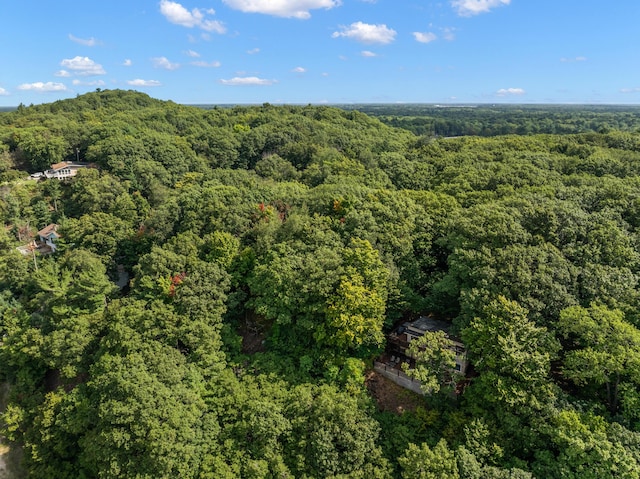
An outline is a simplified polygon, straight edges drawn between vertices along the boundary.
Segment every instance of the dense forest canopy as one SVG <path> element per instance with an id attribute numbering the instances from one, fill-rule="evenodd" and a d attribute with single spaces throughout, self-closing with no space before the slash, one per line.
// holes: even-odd
<path id="1" fill-rule="evenodd" d="M 507 118 L 517 134 L 491 137 L 437 138 L 470 133 L 477 121 L 487 129 L 492 115 L 452 108 L 448 121 L 462 122 L 454 133 L 418 130 L 432 121 L 424 112 L 392 108 L 376 118 L 359 111 L 323 106 L 259 106 L 205 109 L 156 100 L 136 91 L 97 91 L 72 99 L 0 113 L 0 353 L 0 374 L 12 389 L 3 418 L 4 435 L 24 448 L 25 466 L 32 478 L 276 478 L 640 478 L 640 316 L 639 312 L 640 144 L 636 114 L 623 109 L 514 110 Z M 395 391 L 400 408 L 390 408 L 372 388 L 372 362 L 385 348 L 386 336 L 399 321 L 427 313 L 450 323 L 452 333 L 464 340 L 472 367 L 467 377 L 422 397 Z M 68 181 L 24 179 L 57 162 L 79 160 L 93 164 Z M 29 243 L 42 227 L 58 224 L 57 250 L 54 255 L 22 254 L 15 248 Z M 417 367 L 425 382 L 441 373 L 441 337 L 423 343 L 424 361 Z M 561 134 L 538 134 L 538 115 L 549 120 Z M 131 279 L 124 289 L 115 285 L 123 276 Z"/>
<path id="2" fill-rule="evenodd" d="M 410 130 L 416 134 L 449 137 L 456 136 L 475 135 L 480 136 L 550 134 L 571 134 L 591 132 L 607 132 L 613 130 L 637 132 L 640 128 L 640 107 L 629 105 L 572 105 L 498 104 L 459 105 L 453 104 L 435 105 L 413 104 L 367 104 L 363 105 L 340 105 L 341 108 L 349 110 L 354 109 L 379 118 L 385 124 Z"/>

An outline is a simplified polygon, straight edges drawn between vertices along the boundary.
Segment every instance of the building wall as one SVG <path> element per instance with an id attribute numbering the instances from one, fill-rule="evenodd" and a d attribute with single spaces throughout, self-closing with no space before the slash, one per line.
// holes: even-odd
<path id="1" fill-rule="evenodd" d="M 374 364 L 374 370 L 383 376 L 396 384 L 417 394 L 422 395 L 426 394 L 422 391 L 420 382 L 411 378 L 401 371 L 397 369 L 377 361 Z"/>

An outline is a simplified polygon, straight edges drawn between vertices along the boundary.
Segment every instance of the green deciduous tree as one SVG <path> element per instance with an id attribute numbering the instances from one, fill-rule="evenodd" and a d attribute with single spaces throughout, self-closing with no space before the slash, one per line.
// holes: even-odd
<path id="1" fill-rule="evenodd" d="M 412 340 L 406 353 L 415 360 L 415 368 L 409 368 L 407 364 L 403 362 L 403 369 L 409 376 L 420 381 L 422 390 L 426 393 L 438 393 L 444 383 L 455 384 L 456 380 L 455 370 L 456 356 L 454 343 L 444 331 L 427 331 L 422 337 Z"/>
<path id="2" fill-rule="evenodd" d="M 42 126 L 32 126 L 27 128 L 19 129 L 15 131 L 13 140 L 29 162 L 32 169 L 36 171 L 43 171 L 49 168 L 53 164 L 61 162 L 66 154 L 70 152 L 70 148 L 66 141 L 61 137 L 54 134 L 46 127 Z"/>
<path id="3" fill-rule="evenodd" d="M 397 459 L 402 470 L 402 479 L 456 479 L 460 478 L 457 463 L 454 452 L 450 450 L 445 440 L 442 438 L 432 450 L 425 442 L 420 447 L 414 444 L 410 444 L 402 456 Z"/>
<path id="4" fill-rule="evenodd" d="M 505 435 L 515 438 L 507 444 L 499 442 L 501 446 L 516 450 L 522 446 L 527 454 L 532 452 L 527 448 L 537 448 L 530 431 L 540 415 L 544 415 L 554 405 L 558 393 L 556 387 L 549 379 L 552 359 L 556 357 L 558 350 L 557 340 L 544 328 L 537 326 L 527 318 L 527 311 L 515 302 L 499 297 L 489 303 L 481 316 L 475 318 L 461 334 L 469 353 L 469 360 L 480 374 L 464 392 L 465 403 L 476 415 L 480 413 L 499 426 Z"/>
<path id="5" fill-rule="evenodd" d="M 479 371 L 493 372 L 500 375 L 513 378 L 526 388 L 530 386 L 540 385 L 546 382 L 550 369 L 551 360 L 557 355 L 558 346 L 553 337 L 545 328 L 538 327 L 527 318 L 527 311 L 515 302 L 499 296 L 486 307 L 481 317 L 476 317 L 462 333 L 462 338 L 470 353 L 470 357 Z"/>
<path id="6" fill-rule="evenodd" d="M 345 277 L 341 279 L 336 292 L 327 309 L 327 318 L 326 327 L 321 328 L 322 333 L 316 335 L 317 339 L 346 350 L 356 350 L 363 346 L 380 346 L 384 339 L 382 332 L 382 326 L 384 321 L 385 301 L 377 291 L 366 288 L 363 284 L 362 278 L 358 276 Z"/>
<path id="7" fill-rule="evenodd" d="M 205 405 L 199 393 L 202 380 L 195 368 L 188 365 L 180 352 L 153 341 L 141 342 L 131 329 L 125 344 L 117 346 L 123 353 L 111 353 L 105 350 L 91 369 L 91 379 L 87 384 L 87 394 L 92 406 L 87 419 L 87 431 L 79 442 L 82 449 L 79 462 L 91 477 L 120 478 L 196 477 L 202 454 L 203 427 L 213 425 L 206 417 Z"/>
<path id="8" fill-rule="evenodd" d="M 597 479 L 607 477 L 622 477 L 633 479 L 640 477 L 640 465 L 636 446 L 638 439 L 637 433 L 628 432 L 626 436 L 637 436 L 633 439 L 629 437 L 625 438 L 620 426 L 607 424 L 604 418 L 590 414 L 583 414 L 570 410 L 558 412 L 543 428 L 549 440 L 550 451 L 541 450 L 536 454 L 537 458 L 533 465 L 534 474 L 538 477 L 581 479 Z"/>
<path id="9" fill-rule="evenodd" d="M 358 399 L 328 386 L 315 387 L 301 386 L 292 391 L 296 399 L 291 401 L 287 409 L 292 416 L 292 430 L 287 449 L 291 470 L 296 477 L 319 477 L 382 478 L 388 477 L 388 463 L 383 459 L 380 448 L 376 444 L 379 428 L 376 422 L 367 415 Z"/>
<path id="10" fill-rule="evenodd" d="M 589 384 L 606 387 L 606 402 L 611 412 L 615 414 L 619 405 L 619 387 L 622 382 L 628 381 L 635 385 L 640 385 L 640 330 L 624 320 L 624 314 L 620 311 L 593 304 L 590 308 L 575 307 L 564 310 L 560 316 L 558 327 L 564 338 L 570 341 L 570 349 L 565 353 L 563 373 L 575 383 L 582 386 Z"/>

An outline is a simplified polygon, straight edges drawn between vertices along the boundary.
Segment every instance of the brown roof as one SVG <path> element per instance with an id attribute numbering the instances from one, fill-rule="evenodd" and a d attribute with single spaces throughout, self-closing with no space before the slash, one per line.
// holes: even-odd
<path id="1" fill-rule="evenodd" d="M 58 225 L 56 224 L 50 224 L 38 232 L 38 236 L 45 237 L 45 238 L 49 236 L 53 233 L 56 237 L 60 237 L 57 233 L 57 229 Z"/>
<path id="2" fill-rule="evenodd" d="M 68 166 L 68 164 L 66 161 L 62 161 L 64 162 L 61 162 L 51 165 L 51 170 L 58 170 L 64 168 Z"/>

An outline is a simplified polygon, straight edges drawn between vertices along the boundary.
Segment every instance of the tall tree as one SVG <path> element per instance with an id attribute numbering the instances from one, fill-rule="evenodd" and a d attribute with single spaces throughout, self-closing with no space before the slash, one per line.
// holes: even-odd
<path id="1" fill-rule="evenodd" d="M 454 385 L 457 379 L 455 371 L 456 361 L 455 344 L 444 331 L 427 331 L 422 337 L 412 340 L 406 353 L 415 360 L 415 367 L 409 368 L 407 363 L 403 363 L 403 369 L 407 374 L 421 383 L 421 388 L 425 393 L 432 394 L 438 393 L 444 384 Z"/>
<path id="2" fill-rule="evenodd" d="M 457 464 L 454 452 L 450 450 L 445 440 L 442 438 L 432 450 L 425 442 L 420 446 L 411 443 L 404 453 L 398 460 L 402 470 L 402 479 L 456 479 L 460 478 Z"/>
<path id="3" fill-rule="evenodd" d="M 640 330 L 626 321 L 623 312 L 594 304 L 588 308 L 574 307 L 563 310 L 558 323 L 559 331 L 569 343 L 563 362 L 563 374 L 579 386 L 592 385 L 606 387 L 605 400 L 611 412 L 615 413 L 619 406 L 619 392 L 621 383 L 627 381 L 638 387 L 640 383 Z"/>

